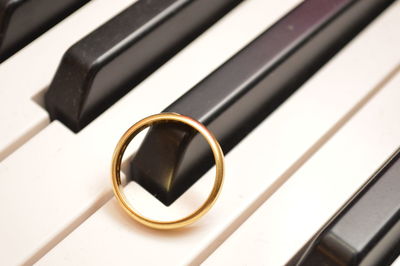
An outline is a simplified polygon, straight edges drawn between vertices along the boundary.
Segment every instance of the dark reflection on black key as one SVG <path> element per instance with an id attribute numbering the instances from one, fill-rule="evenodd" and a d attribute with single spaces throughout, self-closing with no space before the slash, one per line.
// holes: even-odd
<path id="1" fill-rule="evenodd" d="M 52 119 L 57 119 L 61 121 L 74 131 L 79 131 L 137 84 L 180 50 L 235 6 L 243 0 L 140 0 L 71 47 L 65 54 L 48 91 L 46 97 L 46 106 Z"/>
<path id="2" fill-rule="evenodd" d="M 204 124 L 214 132 L 225 153 L 231 149 L 268 115 L 272 112 L 284 101 L 323 64 L 332 56 L 386 6 L 392 1 L 358 0 L 309 0 L 304 2 L 279 21 L 231 59 L 167 108 L 164 112 L 174 112 L 189 116 Z M 172 126 L 156 126 L 151 129 L 131 164 L 132 179 L 136 181 L 166 205 L 171 204 L 213 165 L 213 160 L 208 146 L 202 140 L 201 136 L 192 131 Z M 178 143 L 171 147 L 170 142 Z"/>
<path id="3" fill-rule="evenodd" d="M 298 262 L 291 264 L 305 265 L 390 265 L 400 254 L 400 152 L 398 151 L 388 164 L 375 174 L 367 185 L 359 191 L 355 197 L 351 200 L 325 228 L 309 246 L 306 252 Z"/>
<path id="4" fill-rule="evenodd" d="M 90 0 L 0 0 L 0 62 L 6 59 L 27 44 L 71 13 Z"/>

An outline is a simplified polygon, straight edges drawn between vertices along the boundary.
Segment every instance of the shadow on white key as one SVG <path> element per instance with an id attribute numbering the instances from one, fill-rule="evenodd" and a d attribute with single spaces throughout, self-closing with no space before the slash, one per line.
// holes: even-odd
<path id="1" fill-rule="evenodd" d="M 37 265 L 130 265 L 134 264 L 157 265 L 176 265 L 197 264 L 201 262 L 219 245 L 267 198 L 286 180 L 285 173 L 303 163 L 337 130 L 343 125 L 343 119 L 354 114 L 354 106 L 360 107 L 372 98 L 372 104 L 379 102 L 379 97 L 389 97 L 390 112 L 397 112 L 398 104 L 393 104 L 398 98 L 399 91 L 385 90 L 376 99 L 372 97 L 380 90 L 376 87 L 400 61 L 398 50 L 400 43 L 397 26 L 400 21 L 400 4 L 396 4 L 389 9 L 373 23 L 275 112 L 226 156 L 226 178 L 220 198 L 210 212 L 197 223 L 178 231 L 167 232 L 148 229 L 134 222 L 123 212 L 114 199 L 109 201 L 39 261 Z M 291 219 L 275 220 L 275 224 L 269 223 L 269 232 L 274 236 L 274 230 L 280 230 L 282 239 L 277 243 L 281 245 L 291 241 L 292 234 L 302 231 L 309 221 L 307 215 L 301 214 L 302 205 L 285 209 L 285 204 L 276 204 L 276 214 L 294 213 Z M 298 197 L 289 197 L 295 202 L 301 196 L 314 202 L 317 207 L 325 208 L 316 200 L 325 195 L 316 195 L 309 197 L 311 193 L 302 193 Z M 362 132 L 347 137 L 361 141 L 370 138 L 364 127 Z M 126 98 L 116 106 L 122 113 L 130 114 Z M 140 94 L 139 90 L 128 95 L 131 105 L 135 104 L 134 94 Z M 241 256 L 242 252 L 236 251 L 229 254 L 233 259 Z M 111 118 L 113 109 L 102 117 L 103 120 Z M 212 178 L 215 173 L 211 170 L 203 178 Z M 328 191 L 340 190 L 340 187 L 327 186 Z M 366 171 L 371 173 L 375 167 L 373 162 Z M 99 171 L 98 175 L 108 178 L 108 173 Z M 346 148 L 351 147 L 352 141 L 344 143 Z M 388 141 L 388 150 L 392 149 L 393 143 Z M 367 147 L 363 147 L 361 154 L 368 152 Z M 316 175 L 321 183 L 325 182 L 320 175 Z M 114 133 L 107 136 L 111 138 L 116 137 Z M 350 167 L 351 161 L 343 169 Z M 346 192 L 352 193 L 354 187 Z M 291 194 L 298 195 L 294 189 Z M 397 136 L 397 130 L 391 137 Z M 296 224 L 300 219 L 303 223 Z M 302 184 L 296 184 L 299 189 Z M 385 152 L 379 153 L 384 157 Z"/>
<path id="2" fill-rule="evenodd" d="M 210 191 L 213 186 L 213 174 L 215 173 L 215 169 L 211 169 L 212 174 L 208 175 L 200 180 L 182 195 L 181 197 L 168 207 L 164 205 L 152 195 L 135 182 L 130 182 L 123 190 L 129 204 L 138 212 L 145 217 L 160 221 L 173 221 L 187 216 L 192 213 L 205 202 Z M 126 217 L 131 220 L 129 223 L 136 222 L 129 217 Z"/>
<path id="3" fill-rule="evenodd" d="M 34 101 L 42 102 L 43 92 L 49 85 L 64 52 L 74 43 L 134 2 L 134 0 L 96 0 L 90 2 L 65 19 L 13 56 L 0 65 L 0 119 L 5 129 L 0 131 L 0 161 L 10 154 L 35 134 L 45 127 L 50 122 L 47 112 Z"/>
<path id="4" fill-rule="evenodd" d="M 196 184 L 189 189 L 177 200 L 167 207 L 160 201 L 141 186 L 135 182 L 129 182 L 126 186 L 126 176 L 129 172 L 130 169 L 129 164 L 130 159 L 134 156 L 134 152 L 138 149 L 148 130 L 148 128 L 138 134 L 131 142 L 128 146 L 123 157 L 123 161 L 121 173 L 121 179 L 124 186 L 122 191 L 128 203 L 139 213 L 145 217 L 155 220 L 162 221 L 173 221 L 187 216 L 191 214 L 205 202 L 213 186 L 215 179 L 212 173 L 205 178 L 200 179 Z M 210 171 L 215 174 L 215 168 Z"/>
<path id="5" fill-rule="evenodd" d="M 0 221 L 0 249 L 3 253 L 0 257 L 0 265 L 11 265 L 34 262 L 49 250 L 96 210 L 112 197 L 110 175 L 111 157 L 115 146 L 122 133 L 135 122 L 151 114 L 158 113 L 242 48 L 297 4 L 298 0 L 288 0 L 276 2 L 254 0 L 244 2 L 228 14 L 122 99 L 78 134 L 74 134 L 58 121 L 53 122 L 0 164 L 0 210 L 2 214 Z M 45 67 L 43 77 L 36 73 L 37 79 L 26 78 L 23 90 L 20 95 L 35 94 L 36 90 L 46 87 L 49 81 L 47 77 L 51 71 Z M 20 119 L 14 125 L 11 121 L 9 130 L 21 132 L 24 119 L 35 121 L 38 116 L 32 117 L 22 113 L 31 111 L 28 107 L 19 108 L 11 106 Z M 8 90 L 6 99 L 11 103 L 18 100 Z M 8 110 L 0 113 L 9 115 L 13 112 Z M 26 88 L 30 83 L 35 89 Z M 28 103 L 36 109 L 35 103 Z M 47 119 L 44 112 L 42 118 Z M 8 139 L 1 137 L 1 141 Z M 11 84 L 11 80 L 6 81 Z"/>

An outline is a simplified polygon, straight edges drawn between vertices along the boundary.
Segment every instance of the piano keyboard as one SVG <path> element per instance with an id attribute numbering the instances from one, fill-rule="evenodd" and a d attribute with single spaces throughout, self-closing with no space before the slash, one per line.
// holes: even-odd
<path id="1" fill-rule="evenodd" d="M 89 0 L 63 0 L 55 2 L 51 0 L 44 0 L 40 1 L 30 0 L 17 1 L 7 0 L 0 1 L 0 10 L 1 14 L 0 19 L 0 62 L 3 61 L 51 27 L 87 2 Z"/>
<path id="2" fill-rule="evenodd" d="M 397 190 L 400 183 L 398 176 L 400 171 L 399 149 L 395 153 L 365 184 L 351 199 L 348 203 L 313 239 L 302 254 L 298 261 L 299 265 L 311 265 L 322 264 L 328 261 L 332 264 L 339 261 L 343 264 L 369 264 L 373 265 L 380 264 L 387 264 L 394 260 L 400 248 L 400 222 L 398 217 L 400 206 L 400 195 Z"/>
<path id="3" fill-rule="evenodd" d="M 43 100 L 64 53 L 72 45 L 137 1 L 131 0 L 92 0 L 0 64 L 0 119 L 2 126 L 0 135 L 0 265 L 195 265 L 280 265 L 297 263 L 294 259 L 315 235 L 400 147 L 400 125 L 396 123 L 400 107 L 398 100 L 400 96 L 400 36 L 398 32 L 400 4 L 397 0 L 374 20 L 227 154 L 225 183 L 220 196 L 214 207 L 198 222 L 186 228 L 174 231 L 158 231 L 146 228 L 134 222 L 119 207 L 112 194 L 110 168 L 112 152 L 121 134 L 136 121 L 161 111 L 213 72 L 286 14 L 300 4 L 300 0 L 265 1 L 261 0 L 244 1 L 221 18 L 159 68 L 77 133 L 73 132 L 59 120 L 51 121 Z M 146 216 L 166 218 L 180 217 L 200 204 L 212 186 L 214 169 L 205 174 L 177 200 L 167 207 L 136 182 L 128 182 L 124 190 Z M 123 174 L 129 176 L 129 157 L 123 163 Z"/>

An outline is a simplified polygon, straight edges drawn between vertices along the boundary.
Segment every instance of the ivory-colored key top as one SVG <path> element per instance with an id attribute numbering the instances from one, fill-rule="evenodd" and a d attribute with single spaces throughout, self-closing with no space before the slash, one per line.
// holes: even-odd
<path id="1" fill-rule="evenodd" d="M 399 257 L 390 265 L 395 266 L 399 266 L 400 264 L 400 257 Z"/>

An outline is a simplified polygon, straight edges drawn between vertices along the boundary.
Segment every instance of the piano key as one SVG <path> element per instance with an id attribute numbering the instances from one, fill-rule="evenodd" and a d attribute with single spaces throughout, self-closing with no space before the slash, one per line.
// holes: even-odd
<path id="1" fill-rule="evenodd" d="M 0 219 L 0 248 L 3 252 L 0 258 L 0 264 L 10 265 L 26 263 L 31 264 L 43 255 L 96 210 L 112 197 L 112 191 L 109 176 L 110 157 L 120 136 L 131 124 L 147 115 L 158 112 L 162 106 L 166 106 L 181 95 L 189 88 L 193 86 L 242 48 L 293 7 L 300 2 L 296 0 L 288 0 L 276 2 L 260 0 L 254 0 L 242 3 L 195 40 L 168 62 L 79 133 L 75 134 L 58 121 L 54 121 L 3 161 L 0 165 L 0 207 L 7 219 Z M 21 195 L 30 201 L 21 201 Z M 36 155 L 40 149 L 40 156 Z M 187 65 L 191 66 L 189 72 Z M 22 167 L 21 162 L 25 162 Z"/>
<path id="2" fill-rule="evenodd" d="M 45 97 L 46 108 L 49 112 L 51 119 L 58 119 L 75 132 L 79 131 L 146 77 L 233 8 L 243 0 L 225 0 L 216 2 L 212 0 L 204 0 L 190 1 L 184 0 L 146 1 L 142 0 L 137 2 L 75 44 L 66 51 Z"/>
<path id="3" fill-rule="evenodd" d="M 400 253 L 400 194 L 398 190 L 400 186 L 400 149 L 395 154 L 367 183 L 333 218 L 307 247 L 305 252 L 297 263 L 299 265 L 389 265 Z"/>
<path id="4" fill-rule="evenodd" d="M 48 113 L 42 108 L 43 96 L 43 91 L 48 87 L 63 53 L 69 46 L 131 4 L 134 0 L 116 0 L 111 2 L 107 0 L 97 0 L 90 2 L 71 15 L 34 41 L 28 46 L 1 64 L 0 65 L 0 78 L 1 82 L 0 99 L 0 119 L 6 127 L 8 129 L 0 131 L 0 161 L 15 150 L 47 125 L 49 122 Z"/>
<path id="5" fill-rule="evenodd" d="M 37 1 L 33 0 L 2 0 L 0 3 L 0 62 L 3 61 L 17 51 L 63 19 L 90 0 L 64 0 L 60 1 L 46 0 Z"/>
<path id="6" fill-rule="evenodd" d="M 246 219 L 248 215 L 283 183 L 287 174 L 294 168 L 303 163 L 322 145 L 327 136 L 334 134 L 354 112 L 354 106 L 361 107 L 380 90 L 376 87 L 399 62 L 399 56 L 396 52 L 400 40 L 396 34 L 400 5 L 395 5 L 371 25 L 322 69 L 258 127 L 253 131 L 226 156 L 227 173 L 223 190 L 216 204 L 205 217 L 191 227 L 182 230 L 169 232 L 151 230 L 136 223 L 120 208 L 115 200 L 111 200 L 90 217 L 39 261 L 37 265 L 68 264 L 109 264 L 128 265 L 132 263 L 133 251 L 135 261 L 149 265 L 197 265 Z M 210 171 L 183 195 L 190 194 L 188 205 L 209 190 L 205 186 L 212 181 L 214 171 Z M 143 211 L 154 213 L 153 207 L 158 210 L 160 202 L 148 194 L 143 206 Z M 400 91 L 393 94 L 391 89 L 389 95 L 391 120 L 395 117 L 398 106 L 395 102 Z M 143 189 L 134 182 L 130 182 L 126 189 L 142 195 Z M 400 128 L 396 128 L 387 143 L 390 147 L 393 139 L 398 139 Z M 173 209 L 179 200 L 167 209 Z M 149 248 L 152 253 L 158 256 L 149 256 Z M 107 173 L 103 173 L 103 178 L 109 178 Z M 130 104 L 136 104 L 132 97 Z M 390 123 L 395 127 L 399 123 Z M 389 118 L 382 122 L 388 123 Z M 130 93 L 135 94 L 136 90 Z"/>
<path id="7" fill-rule="evenodd" d="M 400 256 L 390 265 L 395 266 L 399 266 L 400 264 Z"/>
<path id="8" fill-rule="evenodd" d="M 164 110 L 164 112 L 176 112 L 193 118 L 209 127 L 219 141 L 224 152 L 227 153 L 259 123 L 272 112 L 337 51 L 392 1 L 360 1 L 344 0 L 330 1 L 310 0 L 304 2 L 260 36 L 217 70 Z M 173 202 L 201 177 L 214 163 L 211 151 L 202 136 L 189 127 L 160 125 L 152 128 L 131 163 L 131 178 L 139 183 L 168 206 Z M 158 167 L 153 167 L 153 161 L 159 159 Z M 179 144 L 171 147 L 170 142 Z"/>
<path id="9" fill-rule="evenodd" d="M 396 116 L 400 110 L 397 100 L 400 95 L 400 65 L 376 88 L 381 91 L 348 121 L 343 121 L 344 126 L 321 148 L 311 156 L 311 158 L 288 173 L 288 181 L 274 194 L 258 208 L 256 212 L 237 229 L 203 264 L 207 265 L 244 265 L 242 263 L 270 265 L 285 265 L 341 207 L 358 190 L 367 182 L 373 173 L 387 161 L 400 145 L 400 128 Z M 357 222 L 360 227 L 364 227 L 369 217 L 365 217 Z M 233 258 L 228 254 L 236 254 L 238 251 L 245 255 Z M 287 265 L 295 265 L 297 261 L 293 260 Z M 396 3 L 396 9 L 400 10 L 400 4 Z M 396 50 L 395 55 L 399 57 L 400 53 Z M 381 50 L 382 55 L 387 51 Z M 323 265 L 319 263 L 311 265 Z"/>

